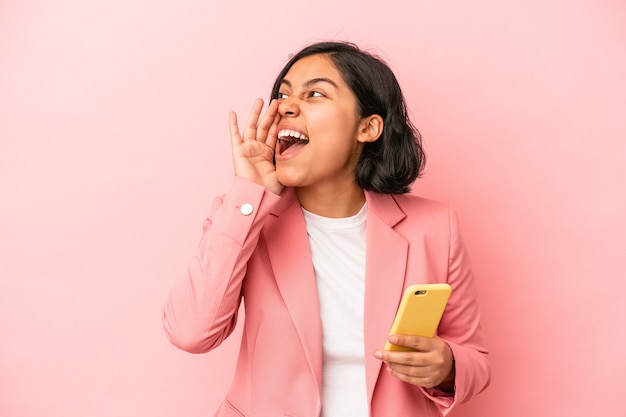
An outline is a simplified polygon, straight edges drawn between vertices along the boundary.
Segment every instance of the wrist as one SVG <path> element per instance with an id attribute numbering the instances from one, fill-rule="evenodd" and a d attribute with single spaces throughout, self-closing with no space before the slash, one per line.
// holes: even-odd
<path id="1" fill-rule="evenodd" d="M 455 366 L 454 361 L 453 361 L 451 369 L 447 377 L 436 387 L 437 389 L 446 393 L 454 393 L 455 389 Z"/>

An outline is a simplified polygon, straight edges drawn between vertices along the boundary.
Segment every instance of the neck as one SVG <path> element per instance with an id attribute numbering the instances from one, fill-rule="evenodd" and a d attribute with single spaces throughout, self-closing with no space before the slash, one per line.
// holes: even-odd
<path id="1" fill-rule="evenodd" d="M 310 212 L 321 216 L 333 218 L 340 218 L 349 217 L 357 214 L 363 206 L 366 201 L 364 191 L 354 183 L 342 188 L 330 187 L 326 189 L 323 187 L 303 187 L 295 189 L 296 195 L 302 207 L 306 210 Z"/>

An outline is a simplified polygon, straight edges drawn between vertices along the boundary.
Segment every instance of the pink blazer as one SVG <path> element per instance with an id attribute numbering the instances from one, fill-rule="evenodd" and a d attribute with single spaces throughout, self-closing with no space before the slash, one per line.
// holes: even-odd
<path id="1" fill-rule="evenodd" d="M 234 329 L 242 295 L 245 308 L 244 328 L 235 376 L 230 389 L 216 416 L 277 417 L 319 417 L 321 410 L 322 347 L 320 314 L 315 280 L 303 215 L 293 189 L 286 188 L 280 197 L 247 180 L 236 177 L 227 194 L 215 200 L 196 253 L 189 263 L 187 270 L 175 283 L 164 309 L 163 322 L 169 340 L 179 348 L 194 353 L 207 352 L 218 346 Z M 365 308 L 364 329 L 367 395 L 372 417 L 409 416 L 433 417 L 447 414 L 456 404 L 464 402 L 484 389 L 489 384 L 490 368 L 481 330 L 474 282 L 454 213 L 445 205 L 411 195 L 391 196 L 367 192 Z M 437 334 L 448 342 L 454 354 L 456 371 L 455 395 L 447 395 L 435 389 L 425 389 L 405 383 L 390 375 L 373 355 L 374 351 L 383 348 L 404 288 L 412 283 L 448 282 L 454 288 Z"/>

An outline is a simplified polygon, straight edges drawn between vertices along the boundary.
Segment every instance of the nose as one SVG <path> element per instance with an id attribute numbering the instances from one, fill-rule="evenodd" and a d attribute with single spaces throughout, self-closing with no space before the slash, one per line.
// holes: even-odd
<path id="1" fill-rule="evenodd" d="M 281 117 L 293 117 L 299 115 L 299 106 L 297 102 L 297 99 L 290 96 L 282 99 L 279 101 L 278 111 Z"/>

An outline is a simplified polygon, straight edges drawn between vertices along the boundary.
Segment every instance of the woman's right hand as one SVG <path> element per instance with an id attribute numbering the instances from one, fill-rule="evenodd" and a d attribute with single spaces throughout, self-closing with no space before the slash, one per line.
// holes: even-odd
<path id="1" fill-rule="evenodd" d="M 242 137 L 239 130 L 236 113 L 230 111 L 229 118 L 233 160 L 235 175 L 246 178 L 264 187 L 268 190 L 278 195 L 284 187 L 277 179 L 274 161 L 274 156 L 277 139 L 277 124 L 280 118 L 278 111 L 278 100 L 273 100 L 261 118 L 261 112 L 264 103 L 262 99 L 257 99 L 254 104 L 245 126 Z"/>

